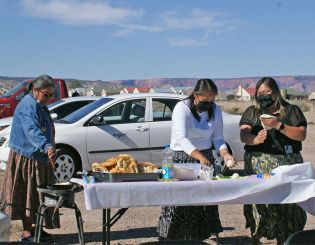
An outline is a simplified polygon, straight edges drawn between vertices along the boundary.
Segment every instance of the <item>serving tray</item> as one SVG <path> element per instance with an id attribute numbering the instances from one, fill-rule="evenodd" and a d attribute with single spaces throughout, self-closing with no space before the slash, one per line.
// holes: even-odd
<path id="1" fill-rule="evenodd" d="M 158 181 L 160 177 L 160 173 L 107 173 L 97 172 L 93 172 L 96 181 L 101 182 L 126 182 L 149 181 Z"/>

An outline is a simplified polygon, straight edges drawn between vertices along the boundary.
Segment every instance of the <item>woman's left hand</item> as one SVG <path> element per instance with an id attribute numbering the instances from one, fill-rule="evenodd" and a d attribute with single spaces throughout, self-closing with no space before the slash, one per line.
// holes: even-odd
<path id="1" fill-rule="evenodd" d="M 237 165 L 237 163 L 232 155 L 228 153 L 226 153 L 226 155 L 225 153 L 223 157 L 224 159 L 225 165 L 229 168 L 231 168 Z"/>

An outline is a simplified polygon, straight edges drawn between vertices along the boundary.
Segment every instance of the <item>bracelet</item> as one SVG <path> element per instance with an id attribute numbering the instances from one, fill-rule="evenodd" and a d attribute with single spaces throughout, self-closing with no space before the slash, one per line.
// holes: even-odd
<path id="1" fill-rule="evenodd" d="M 280 131 L 284 129 L 285 127 L 285 125 L 282 121 L 281 124 L 279 128 L 277 129 Z"/>

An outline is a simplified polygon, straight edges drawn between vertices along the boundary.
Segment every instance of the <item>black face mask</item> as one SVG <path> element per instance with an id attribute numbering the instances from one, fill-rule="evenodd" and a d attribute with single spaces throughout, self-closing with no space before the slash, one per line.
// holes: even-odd
<path id="1" fill-rule="evenodd" d="M 256 97 L 257 100 L 260 105 L 263 109 L 267 109 L 271 107 L 273 103 L 272 96 L 273 95 L 268 94 L 266 95 L 260 95 Z"/>
<path id="2" fill-rule="evenodd" d="M 199 101 L 196 107 L 197 107 L 198 110 L 203 112 L 206 111 L 210 110 L 212 106 L 212 102 L 204 101 Z"/>

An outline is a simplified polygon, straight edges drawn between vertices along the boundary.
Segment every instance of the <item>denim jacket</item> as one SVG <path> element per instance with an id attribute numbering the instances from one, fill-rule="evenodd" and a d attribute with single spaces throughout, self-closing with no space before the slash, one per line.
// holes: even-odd
<path id="1" fill-rule="evenodd" d="M 19 154 L 28 158 L 39 161 L 48 161 L 48 148 L 54 145 L 54 126 L 50 116 L 48 108 L 35 100 L 32 93 L 25 96 L 16 108 L 13 119 L 9 145 L 10 148 Z"/>

